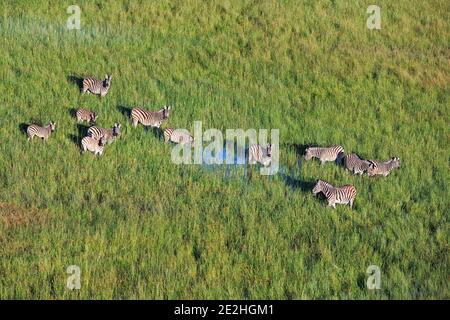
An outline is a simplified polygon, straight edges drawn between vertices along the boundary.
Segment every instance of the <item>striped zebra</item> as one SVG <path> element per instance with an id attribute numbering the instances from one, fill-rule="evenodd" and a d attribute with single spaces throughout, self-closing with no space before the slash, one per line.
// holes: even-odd
<path id="1" fill-rule="evenodd" d="M 392 157 L 390 160 L 383 162 L 379 162 L 371 160 L 369 160 L 370 166 L 369 164 L 368 173 L 369 176 L 380 175 L 387 176 L 389 175 L 391 170 L 395 169 L 400 167 L 400 158 L 396 157 Z"/>
<path id="2" fill-rule="evenodd" d="M 98 115 L 95 113 L 89 110 L 82 108 L 83 109 L 78 109 L 76 113 L 76 117 L 78 122 L 86 121 L 92 124 L 93 122 L 94 124 L 97 119 Z"/>
<path id="3" fill-rule="evenodd" d="M 145 126 L 148 126 L 160 128 L 162 122 L 168 118 L 170 113 L 171 107 L 169 106 L 165 106 L 157 112 L 153 112 L 140 108 L 133 108 L 131 112 L 131 118 L 133 126 L 136 127 L 140 123 Z"/>
<path id="4" fill-rule="evenodd" d="M 82 153 L 83 152 L 89 151 L 93 153 L 95 154 L 93 155 L 102 155 L 103 153 L 106 142 L 104 137 L 101 137 L 100 140 L 94 139 L 93 137 L 87 136 L 81 140 Z"/>
<path id="5" fill-rule="evenodd" d="M 368 170 L 370 165 L 370 161 L 361 159 L 358 155 L 354 154 L 349 154 L 345 156 L 345 158 L 344 162 L 347 169 L 353 172 L 353 174 L 362 174 Z"/>
<path id="6" fill-rule="evenodd" d="M 270 144 L 265 148 L 261 147 L 260 145 L 254 144 L 249 147 L 249 152 L 248 150 L 249 156 L 248 155 L 249 160 L 249 164 L 253 165 L 254 164 L 259 163 L 266 167 L 270 165 L 271 161 L 272 151 L 272 145 Z"/>
<path id="7" fill-rule="evenodd" d="M 322 166 L 326 161 L 336 161 L 339 157 L 339 159 L 343 157 L 344 153 L 344 149 L 343 147 L 338 145 L 333 145 L 335 146 L 327 147 L 310 147 L 306 149 L 305 160 L 310 160 L 313 158 L 318 158 L 321 162 Z"/>
<path id="8" fill-rule="evenodd" d="M 191 143 L 195 142 L 193 136 L 183 130 L 175 130 L 172 128 L 168 128 L 164 130 L 164 137 L 165 143 L 171 141 L 175 143 L 184 144 Z"/>
<path id="9" fill-rule="evenodd" d="M 105 143 L 108 144 L 112 143 L 120 134 L 120 130 L 121 126 L 120 123 L 115 123 L 113 127 L 110 129 L 101 128 L 96 126 L 93 126 L 89 128 L 87 133 L 89 137 L 91 137 L 97 140 L 100 140 L 101 138 L 105 138 Z"/>
<path id="10" fill-rule="evenodd" d="M 335 187 L 331 185 L 331 184 L 327 182 L 319 179 L 313 189 L 313 194 L 316 195 L 321 192 L 324 194 L 328 202 L 328 206 L 335 208 L 335 204 L 349 204 L 351 209 L 353 207 L 353 203 L 355 199 L 357 193 L 355 187 L 351 185 L 347 185 L 340 187 Z"/>
<path id="11" fill-rule="evenodd" d="M 56 123 L 52 122 L 49 123 L 49 124 L 43 127 L 39 126 L 35 124 L 32 124 L 27 127 L 27 130 L 28 140 L 31 140 L 36 136 L 43 139 L 45 141 L 47 140 L 51 133 L 55 130 L 56 126 Z"/>
<path id="12" fill-rule="evenodd" d="M 112 76 L 113 75 L 106 75 L 104 80 L 99 80 L 95 78 L 91 77 L 87 77 L 83 79 L 82 88 L 82 92 L 84 95 L 87 91 L 87 93 L 91 93 L 96 95 L 100 95 L 100 97 L 105 97 L 108 92 L 111 84 Z"/>

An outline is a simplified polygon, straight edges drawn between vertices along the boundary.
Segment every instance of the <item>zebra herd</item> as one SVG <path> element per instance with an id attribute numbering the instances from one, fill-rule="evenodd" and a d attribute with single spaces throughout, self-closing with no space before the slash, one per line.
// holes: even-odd
<path id="1" fill-rule="evenodd" d="M 400 161 L 399 157 L 392 157 L 389 161 L 382 162 L 361 159 L 358 155 L 354 154 L 345 155 L 343 146 L 335 145 L 330 147 L 310 147 L 306 149 L 304 160 L 319 159 L 322 165 L 326 162 L 330 161 L 343 163 L 346 168 L 355 174 L 362 174 L 366 173 L 370 176 L 379 175 L 388 176 L 391 170 L 400 167 Z M 120 136 L 121 123 L 117 123 L 110 129 L 101 128 L 94 125 L 98 117 L 96 113 L 86 109 L 82 108 L 77 110 L 75 115 L 77 122 L 84 121 L 88 122 L 91 126 L 87 131 L 87 135 L 81 139 L 81 152 L 89 151 L 97 155 L 101 156 L 106 145 L 111 143 Z M 325 181 L 319 179 L 312 190 L 314 195 L 321 193 L 325 195 L 329 206 L 335 208 L 335 204 L 348 204 L 352 207 L 357 193 L 355 187 L 351 185 L 336 187 Z M 171 106 L 165 106 L 155 113 L 138 107 L 131 109 L 130 118 L 133 127 L 137 127 L 139 123 L 146 127 L 161 128 L 162 123 L 169 118 Z M 81 90 L 83 94 L 90 93 L 104 98 L 107 94 L 111 85 L 112 75 L 106 75 L 102 81 L 92 77 L 83 78 Z M 270 144 L 264 147 L 254 144 L 248 147 L 248 163 L 252 165 L 258 163 L 264 166 L 270 166 L 272 153 L 272 145 Z M 27 127 L 28 140 L 32 140 L 36 136 L 46 141 L 56 128 L 56 122 L 51 122 L 47 125 L 42 127 L 33 123 Z M 192 144 L 195 140 L 191 134 L 168 128 L 163 131 L 164 141 L 182 144 Z"/>
<path id="2" fill-rule="evenodd" d="M 347 169 L 355 174 L 359 174 L 361 175 L 367 172 L 368 176 L 381 175 L 388 176 L 393 169 L 400 167 L 400 158 L 394 157 L 384 162 L 380 162 L 372 160 L 367 160 L 361 159 L 357 154 L 351 154 L 345 155 L 343 146 L 335 145 L 330 147 L 311 147 L 306 149 L 305 154 L 305 160 L 310 160 L 313 158 L 318 158 L 322 165 L 328 161 L 335 161 L 344 165 Z M 336 187 L 325 181 L 319 179 L 313 189 L 313 194 L 316 195 L 320 192 L 325 195 L 329 206 L 335 208 L 335 204 L 348 204 L 352 208 L 357 193 L 355 187 L 352 185 L 347 185 L 340 187 Z"/>

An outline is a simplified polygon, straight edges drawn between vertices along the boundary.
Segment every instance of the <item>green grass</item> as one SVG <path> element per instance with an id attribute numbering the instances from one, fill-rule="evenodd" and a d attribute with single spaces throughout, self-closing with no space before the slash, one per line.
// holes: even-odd
<path id="1" fill-rule="evenodd" d="M 101 1 L 75 1 L 82 8 L 82 30 L 66 30 L 67 8 L 74 1 L 2 1 L 0 20 L 0 201 L 4 203 L 0 212 L 0 298 L 92 299 L 177 298 L 284 299 L 337 298 L 368 299 L 450 298 L 449 216 L 450 22 L 448 1 L 381 1 L 382 30 L 367 30 L 366 25 L 368 1 Z M 144 106 L 156 110 L 166 103 L 174 107 L 167 126 L 192 129 L 193 121 L 203 121 L 203 128 L 253 128 L 280 129 L 280 162 L 291 178 L 259 176 L 255 167 L 251 179 L 244 178 L 241 171 L 226 178 L 222 169 L 208 170 L 199 166 L 175 166 L 170 160 L 171 147 L 140 127 L 134 129 L 118 107 Z M 396 155 L 402 159 L 402 167 L 386 178 L 357 177 L 330 163 L 322 167 L 316 161 L 304 162 L 297 150 L 307 144 L 342 144 L 346 151 L 381 160 Z M 99 112 L 99 125 L 109 127 L 118 120 L 123 125 L 121 139 L 107 147 L 102 158 L 80 154 L 78 128 L 69 110 L 80 105 Z M 309 184 L 320 178 L 337 185 L 354 184 L 358 191 L 354 210 L 339 205 L 334 211 L 312 196 Z M 102 77 L 106 73 L 113 73 L 112 89 L 103 101 L 94 96 L 81 96 L 77 85 L 67 80 L 70 75 Z M 45 145 L 39 141 L 28 142 L 20 127 L 35 121 L 45 123 L 56 120 L 58 128 Z M 80 291 L 66 289 L 66 267 L 78 264 L 82 273 Z M 366 268 L 377 264 L 381 270 L 381 290 L 371 291 L 366 288 Z"/>

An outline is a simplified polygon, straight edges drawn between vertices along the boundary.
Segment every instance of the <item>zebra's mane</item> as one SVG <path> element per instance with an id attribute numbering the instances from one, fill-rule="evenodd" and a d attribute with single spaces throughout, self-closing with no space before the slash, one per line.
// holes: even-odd
<path id="1" fill-rule="evenodd" d="M 319 183 L 322 183 L 320 184 L 333 188 L 335 187 L 328 182 L 323 180 L 319 180 Z"/>

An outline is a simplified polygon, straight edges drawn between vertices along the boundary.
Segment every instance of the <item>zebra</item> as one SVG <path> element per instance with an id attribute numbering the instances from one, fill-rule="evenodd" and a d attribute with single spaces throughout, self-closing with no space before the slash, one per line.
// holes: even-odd
<path id="1" fill-rule="evenodd" d="M 56 123 L 52 122 L 49 123 L 49 124 L 43 127 L 39 126 L 35 124 L 32 124 L 27 127 L 27 130 L 28 140 L 32 140 L 35 136 L 39 137 L 46 141 L 52 132 L 55 131 L 56 125 Z"/>
<path id="2" fill-rule="evenodd" d="M 88 130 L 87 135 L 97 140 L 99 140 L 103 137 L 105 139 L 105 143 L 109 144 L 113 142 L 120 134 L 120 130 L 121 126 L 120 123 L 115 123 L 113 127 L 110 129 L 106 129 L 94 126 L 90 127 Z"/>
<path id="3" fill-rule="evenodd" d="M 91 93 L 96 95 L 100 95 L 100 97 L 105 97 L 108 92 L 111 84 L 112 76 L 113 75 L 106 75 L 104 80 L 99 80 L 95 78 L 91 77 L 87 77 L 83 79 L 82 88 L 82 93 Z"/>
<path id="4" fill-rule="evenodd" d="M 266 167 L 270 165 L 271 161 L 272 151 L 272 145 L 268 144 L 266 148 L 261 147 L 260 145 L 254 144 L 249 147 L 249 148 L 248 152 L 249 164 L 253 165 L 254 164 L 259 163 Z"/>
<path id="5" fill-rule="evenodd" d="M 167 128 L 164 132 L 164 137 L 165 143 L 169 142 L 170 141 L 181 144 L 186 144 L 186 143 L 190 144 L 194 142 L 194 137 L 187 133 L 179 130 L 175 130 L 172 128 Z"/>
<path id="6" fill-rule="evenodd" d="M 353 174 L 362 174 L 368 170 L 370 165 L 370 161 L 361 159 L 358 155 L 354 154 L 349 154 L 345 156 L 345 162 L 344 162 L 347 169 L 353 172 Z"/>
<path id="7" fill-rule="evenodd" d="M 367 171 L 369 176 L 380 175 L 387 176 L 389 175 L 391 170 L 395 169 L 400 167 L 400 158 L 396 157 L 392 157 L 390 160 L 383 162 L 379 162 L 371 160 L 369 160 L 370 165 L 369 166 L 368 171 Z"/>
<path id="8" fill-rule="evenodd" d="M 349 204 L 351 209 L 353 207 L 353 203 L 355 199 L 357 193 L 355 187 L 351 185 L 347 185 L 340 187 L 335 187 L 331 185 L 331 184 L 327 182 L 319 179 L 313 189 L 313 194 L 316 195 L 320 192 L 324 194 L 328 202 L 328 206 L 335 208 L 335 204 Z"/>
<path id="9" fill-rule="evenodd" d="M 82 152 L 90 151 L 91 152 L 95 154 L 93 155 L 97 155 L 101 156 L 103 154 L 104 148 L 106 142 L 104 137 L 102 137 L 98 140 L 92 137 L 88 136 L 85 136 L 81 141 Z"/>
<path id="10" fill-rule="evenodd" d="M 98 115 L 95 113 L 89 110 L 82 108 L 83 109 L 78 109 L 76 113 L 76 117 L 78 122 L 82 121 L 86 121 L 92 124 L 97 120 Z"/>
<path id="11" fill-rule="evenodd" d="M 131 118 L 133 126 L 136 127 L 140 123 L 145 126 L 149 126 L 159 128 L 164 120 L 166 120 L 169 116 L 171 108 L 170 106 L 165 106 L 157 112 L 153 112 L 140 108 L 133 108 L 131 112 Z"/>
<path id="12" fill-rule="evenodd" d="M 340 159 L 343 157 L 344 153 L 344 149 L 343 147 L 338 145 L 333 145 L 335 146 L 327 147 L 310 147 L 306 149 L 305 160 L 310 160 L 313 158 L 318 158 L 321 162 L 322 166 L 326 161 L 335 161 L 339 158 Z"/>

